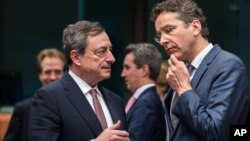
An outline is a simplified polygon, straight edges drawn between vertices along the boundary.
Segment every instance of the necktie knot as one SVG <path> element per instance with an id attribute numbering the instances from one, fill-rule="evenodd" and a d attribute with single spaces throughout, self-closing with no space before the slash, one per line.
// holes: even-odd
<path id="1" fill-rule="evenodd" d="M 97 97 L 97 93 L 96 89 L 92 89 L 88 92 L 94 97 Z"/>
<path id="2" fill-rule="evenodd" d="M 195 69 L 195 68 L 192 64 L 188 64 L 187 67 L 188 71 L 190 75 L 191 76 L 193 72 Z"/>

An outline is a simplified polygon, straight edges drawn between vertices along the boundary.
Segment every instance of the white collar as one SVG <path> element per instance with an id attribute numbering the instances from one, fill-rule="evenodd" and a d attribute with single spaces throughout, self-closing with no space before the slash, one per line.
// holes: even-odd
<path id="1" fill-rule="evenodd" d="M 94 89 L 83 80 L 75 74 L 69 69 L 68 74 L 69 72 L 69 74 L 77 84 L 81 90 L 85 95 L 92 89 Z M 97 85 L 93 88 L 96 89 L 97 93 L 102 96 L 102 95 L 99 90 Z"/>
<path id="2" fill-rule="evenodd" d="M 150 84 L 146 84 L 137 89 L 133 95 L 137 100 L 138 98 L 142 93 L 143 91 L 150 87 L 152 87 L 156 85 L 153 83 L 148 83 Z"/>
<path id="3" fill-rule="evenodd" d="M 196 68 L 194 69 L 197 69 L 204 58 L 213 47 L 212 43 L 208 43 L 210 44 L 202 50 L 194 59 L 191 63 L 192 66 Z"/>

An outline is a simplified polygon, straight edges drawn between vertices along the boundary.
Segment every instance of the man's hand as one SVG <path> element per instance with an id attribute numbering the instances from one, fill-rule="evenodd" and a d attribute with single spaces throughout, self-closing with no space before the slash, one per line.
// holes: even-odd
<path id="1" fill-rule="evenodd" d="M 166 75 L 166 79 L 171 88 L 175 91 L 176 91 L 179 96 L 184 92 L 188 90 L 192 89 L 190 82 L 190 78 L 189 73 L 184 62 L 177 60 L 177 59 L 173 54 L 169 57 L 171 58 L 168 60 L 169 67 L 168 72 Z"/>
<path id="2" fill-rule="evenodd" d="M 129 133 L 125 131 L 119 130 L 119 129 L 121 125 L 121 121 L 119 119 L 119 121 L 110 127 L 104 130 L 94 141 L 130 141 L 129 137 Z"/>

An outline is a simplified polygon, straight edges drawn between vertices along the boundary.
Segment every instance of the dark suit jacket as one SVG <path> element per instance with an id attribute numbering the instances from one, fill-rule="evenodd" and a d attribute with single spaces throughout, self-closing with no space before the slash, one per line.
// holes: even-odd
<path id="1" fill-rule="evenodd" d="M 19 102 L 15 105 L 14 109 L 9 126 L 4 138 L 4 141 L 28 141 L 28 125 L 29 109 L 32 101 L 31 98 L 30 98 L 23 101 Z"/>
<path id="2" fill-rule="evenodd" d="M 43 87 L 37 91 L 34 97 L 31 108 L 30 115 L 30 135 L 31 141 L 84 141 L 93 139 L 97 137 L 103 130 L 99 121 L 96 115 L 88 101 L 78 86 L 72 78 L 67 72 L 62 78 Z M 124 109 L 124 104 L 122 100 L 119 96 L 107 89 L 103 87 L 99 87 L 105 101 L 109 110 L 114 123 L 121 119 L 122 125 L 121 129 L 125 128 L 126 117 Z"/>
<path id="3" fill-rule="evenodd" d="M 127 114 L 128 132 L 129 130 L 130 140 L 133 141 L 166 141 L 166 124 L 165 122 L 163 108 L 155 87 L 151 87 L 143 91 L 143 92 L 135 102 L 128 112 Z"/>
<path id="4" fill-rule="evenodd" d="M 169 105 L 171 97 L 171 91 L 165 100 L 165 104 L 168 112 L 166 112 L 167 122 L 170 131 L 171 141 L 229 141 L 229 127 L 233 124 L 244 124 L 248 107 L 248 100 L 249 94 L 246 70 L 241 60 L 234 55 L 221 49 L 219 45 L 215 45 L 213 49 L 208 53 L 197 69 L 195 74 L 191 82 L 192 90 L 184 92 L 177 102 L 173 109 L 173 112 L 180 120 L 175 129 L 172 128 L 169 117 Z"/>

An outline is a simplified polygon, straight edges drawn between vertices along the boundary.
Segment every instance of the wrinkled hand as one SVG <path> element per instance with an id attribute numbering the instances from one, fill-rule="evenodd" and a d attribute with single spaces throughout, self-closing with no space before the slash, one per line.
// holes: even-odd
<path id="1" fill-rule="evenodd" d="M 169 67 L 168 72 L 166 75 L 166 79 L 170 87 L 175 91 L 176 91 L 179 96 L 184 92 L 190 89 L 192 89 L 190 82 L 190 78 L 189 73 L 184 62 L 177 60 L 177 59 L 173 54 L 169 57 L 171 58 L 168 60 Z"/>
<path id="2" fill-rule="evenodd" d="M 130 141 L 128 132 L 120 130 L 119 129 L 121 125 L 121 121 L 119 119 L 119 121 L 110 127 L 104 130 L 94 141 Z"/>

